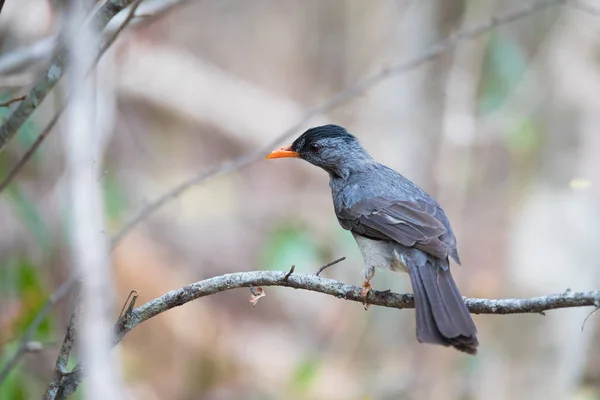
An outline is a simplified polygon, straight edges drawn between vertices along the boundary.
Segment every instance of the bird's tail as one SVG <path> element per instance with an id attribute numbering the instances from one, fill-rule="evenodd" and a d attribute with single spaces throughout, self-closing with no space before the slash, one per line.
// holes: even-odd
<path id="1" fill-rule="evenodd" d="M 449 265 L 437 265 L 437 263 L 448 263 L 441 260 L 428 258 L 427 262 L 419 265 L 410 266 L 409 271 L 414 294 L 416 317 L 416 334 L 419 342 L 453 347 L 460 351 L 473 355 L 477 353 L 478 340 L 476 336 L 477 332 L 475 325 L 450 272 Z"/>

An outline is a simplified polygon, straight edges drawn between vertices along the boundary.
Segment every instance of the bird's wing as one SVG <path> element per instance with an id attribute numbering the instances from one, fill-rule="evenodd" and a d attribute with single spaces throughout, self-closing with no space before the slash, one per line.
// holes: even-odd
<path id="1" fill-rule="evenodd" d="M 338 219 L 342 227 L 353 232 L 373 239 L 386 240 L 393 240 L 407 247 L 415 247 L 432 255 L 444 259 L 451 255 L 459 263 L 458 256 L 456 249 L 456 241 L 443 212 L 436 204 L 422 200 L 393 200 L 382 197 L 375 197 L 362 200 L 348 206 L 343 206 L 337 210 Z"/>

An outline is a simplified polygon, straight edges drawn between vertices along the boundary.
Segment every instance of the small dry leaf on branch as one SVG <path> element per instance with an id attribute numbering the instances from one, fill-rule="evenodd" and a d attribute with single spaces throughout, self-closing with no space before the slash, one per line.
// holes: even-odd
<path id="1" fill-rule="evenodd" d="M 260 298 L 264 297 L 266 296 L 266 292 L 260 287 L 252 287 L 251 285 L 250 289 L 251 295 L 249 301 L 253 306 L 255 306 Z"/>

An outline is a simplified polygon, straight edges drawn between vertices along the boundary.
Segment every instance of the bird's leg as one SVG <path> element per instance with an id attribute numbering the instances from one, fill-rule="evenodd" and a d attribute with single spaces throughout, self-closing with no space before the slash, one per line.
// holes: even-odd
<path id="1" fill-rule="evenodd" d="M 366 303 L 368 293 L 372 288 L 371 283 L 370 283 L 373 278 L 375 274 L 375 268 L 372 266 L 365 266 L 364 273 L 365 281 L 364 279 L 363 286 L 362 284 L 363 289 L 360 296 L 364 297 L 364 301 L 363 303 L 365 310 L 369 310 L 368 309 L 371 305 Z"/>

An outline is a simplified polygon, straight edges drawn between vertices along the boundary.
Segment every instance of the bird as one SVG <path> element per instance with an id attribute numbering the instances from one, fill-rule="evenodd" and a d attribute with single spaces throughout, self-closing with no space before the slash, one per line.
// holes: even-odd
<path id="1" fill-rule="evenodd" d="M 293 143 L 274 150 L 267 155 L 266 159 L 299 158 L 328 172 L 334 211 L 340 226 L 351 232 L 364 261 L 364 279 L 361 294 L 366 301 L 376 269 L 386 269 L 409 274 L 415 303 L 416 337 L 418 342 L 449 347 L 470 355 L 476 355 L 479 344 L 475 324 L 451 274 L 450 259 L 460 265 L 457 242 L 448 218 L 436 200 L 417 185 L 401 174 L 387 166 L 375 161 L 355 136 L 339 125 L 329 124 L 310 128 L 300 135 Z"/>

